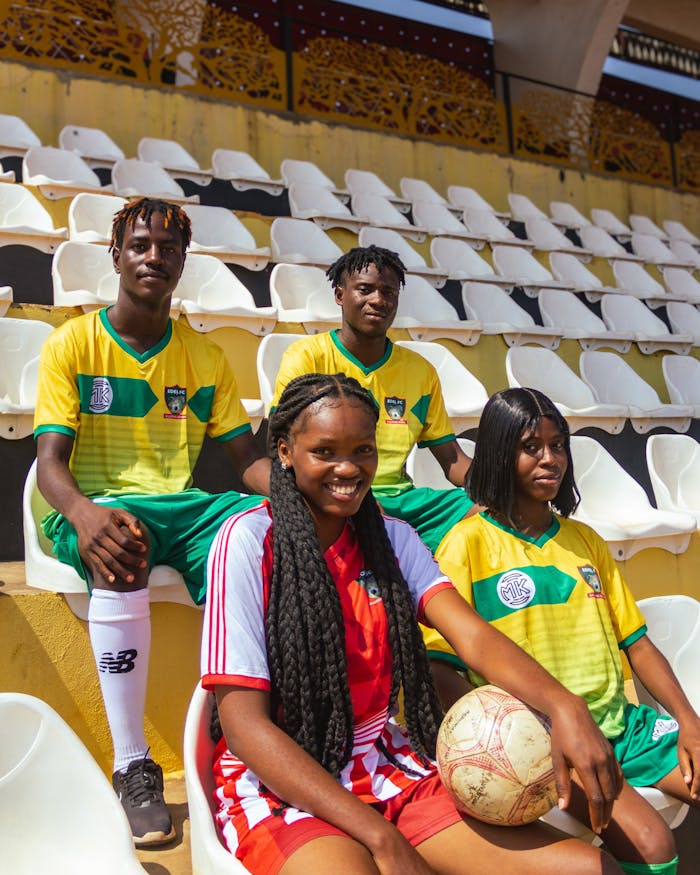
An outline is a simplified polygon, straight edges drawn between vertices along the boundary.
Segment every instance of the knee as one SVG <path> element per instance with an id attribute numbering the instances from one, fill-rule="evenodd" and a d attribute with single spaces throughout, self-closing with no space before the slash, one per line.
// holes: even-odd
<path id="1" fill-rule="evenodd" d="M 639 861 L 648 864 L 659 864 L 666 863 L 673 859 L 676 855 L 675 841 L 671 830 L 659 815 L 656 822 L 645 822 L 640 826 L 636 835 L 634 844 L 639 857 Z M 628 862 L 637 862 L 631 860 Z"/>

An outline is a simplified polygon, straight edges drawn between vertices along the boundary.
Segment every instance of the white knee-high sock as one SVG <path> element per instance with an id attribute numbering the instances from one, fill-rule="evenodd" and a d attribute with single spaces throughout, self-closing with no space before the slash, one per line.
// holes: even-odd
<path id="1" fill-rule="evenodd" d="M 88 616 L 89 632 L 114 747 L 114 771 L 124 770 L 132 760 L 143 757 L 148 749 L 144 733 L 145 701 L 151 636 L 149 595 L 147 589 L 121 593 L 102 589 L 94 589 L 91 596 Z"/>

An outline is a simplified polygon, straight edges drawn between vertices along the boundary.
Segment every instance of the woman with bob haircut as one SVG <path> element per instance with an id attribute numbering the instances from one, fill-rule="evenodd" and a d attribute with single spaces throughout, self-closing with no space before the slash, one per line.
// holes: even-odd
<path id="1" fill-rule="evenodd" d="M 600 836 L 626 873 L 674 875 L 678 862 L 672 833 L 661 816 L 632 788 L 655 785 L 691 805 L 700 806 L 700 722 L 665 658 L 648 638 L 646 624 L 605 542 L 587 525 L 569 518 L 580 498 L 575 482 L 568 425 L 551 400 L 536 389 L 514 388 L 495 393 L 484 408 L 467 484 L 474 501 L 486 510 L 458 524 L 446 535 L 435 554 L 441 568 L 476 611 L 533 657 L 572 692 L 584 699 L 595 722 L 611 744 L 626 779 L 611 820 Z M 424 636 L 443 707 L 448 707 L 474 685 L 485 683 L 481 673 L 435 630 L 425 629 Z M 632 705 L 626 700 L 620 649 L 624 651 L 636 675 L 668 713 L 662 716 L 646 705 Z M 574 793 L 569 812 L 584 822 L 589 822 L 583 795 L 577 792 L 578 776 L 573 773 Z"/>

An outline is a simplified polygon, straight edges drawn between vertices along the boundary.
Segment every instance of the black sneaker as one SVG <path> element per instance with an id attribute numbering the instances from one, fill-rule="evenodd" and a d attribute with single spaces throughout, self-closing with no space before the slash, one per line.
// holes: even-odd
<path id="1" fill-rule="evenodd" d="M 176 836 L 169 811 L 164 801 L 162 768 L 145 755 L 142 760 L 132 761 L 126 770 L 115 772 L 112 777 L 112 783 L 126 813 L 131 829 L 134 842 L 137 847 L 160 845 L 170 841 Z"/>

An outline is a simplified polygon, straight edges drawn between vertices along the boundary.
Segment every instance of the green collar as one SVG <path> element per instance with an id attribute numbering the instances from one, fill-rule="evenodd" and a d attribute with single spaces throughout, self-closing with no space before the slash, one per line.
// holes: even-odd
<path id="1" fill-rule="evenodd" d="M 560 523 L 558 517 L 552 513 L 552 522 L 548 529 L 537 538 L 533 538 L 511 527 L 501 523 L 491 516 L 485 511 L 481 511 L 480 516 L 496 527 L 522 540 L 541 548 L 552 538 L 557 534 L 560 528 Z"/>
<path id="2" fill-rule="evenodd" d="M 115 330 L 111 324 L 108 317 L 108 310 L 112 308 L 106 308 L 99 311 L 99 315 L 102 325 L 111 337 L 125 353 L 129 355 L 140 363 L 144 363 L 161 352 L 168 344 L 172 336 L 172 320 L 168 319 L 168 324 L 165 332 L 163 336 L 155 346 L 141 353 L 136 352 Z"/>
<path id="3" fill-rule="evenodd" d="M 350 353 L 338 337 L 338 333 L 339 329 L 332 329 L 329 333 L 332 341 L 341 354 L 367 375 L 379 369 L 387 362 L 391 355 L 393 350 L 393 344 L 387 337 L 385 353 L 377 362 L 370 366 L 366 366 Z"/>

